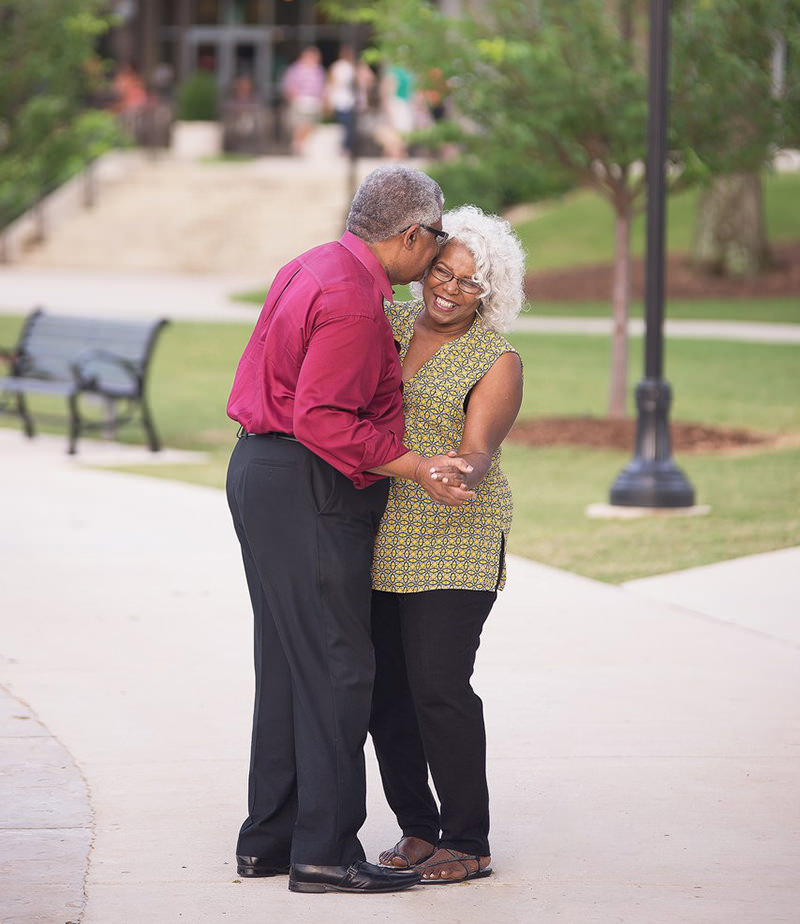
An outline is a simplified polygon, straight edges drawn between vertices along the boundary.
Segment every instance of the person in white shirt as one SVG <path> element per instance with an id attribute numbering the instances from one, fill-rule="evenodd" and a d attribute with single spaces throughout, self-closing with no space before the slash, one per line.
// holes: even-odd
<path id="1" fill-rule="evenodd" d="M 342 45 L 339 56 L 330 67 L 328 73 L 328 103 L 334 114 L 336 121 L 342 127 L 341 149 L 343 154 L 352 154 L 355 141 L 354 133 L 355 123 L 354 115 L 356 100 L 356 72 L 354 51 L 350 46 Z"/>

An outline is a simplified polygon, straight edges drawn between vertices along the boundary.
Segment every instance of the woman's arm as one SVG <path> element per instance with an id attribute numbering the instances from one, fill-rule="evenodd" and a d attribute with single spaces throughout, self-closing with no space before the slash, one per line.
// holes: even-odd
<path id="1" fill-rule="evenodd" d="M 521 361 L 516 353 L 508 352 L 501 355 L 472 389 L 468 401 L 465 425 L 457 455 L 473 466 L 472 473 L 459 473 L 458 480 L 469 488 L 473 488 L 481 482 L 490 465 L 492 455 L 501 444 L 514 422 L 521 406 L 523 381 Z M 442 472 L 439 477 L 446 484 L 454 475 Z"/>

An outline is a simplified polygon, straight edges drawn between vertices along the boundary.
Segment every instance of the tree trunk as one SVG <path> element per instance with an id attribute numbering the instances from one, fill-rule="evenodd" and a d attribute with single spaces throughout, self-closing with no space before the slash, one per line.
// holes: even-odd
<path id="1" fill-rule="evenodd" d="M 762 186 L 759 174 L 741 172 L 714 177 L 710 187 L 699 193 L 692 256 L 693 267 L 703 272 L 732 277 L 755 277 L 771 266 L 771 259 L 764 217 Z"/>
<path id="2" fill-rule="evenodd" d="M 608 417 L 618 419 L 626 417 L 628 354 L 628 324 L 631 282 L 630 241 L 631 209 L 629 201 L 623 199 L 615 202 L 615 236 L 613 286 L 612 292 L 613 322 L 611 353 L 611 368 L 608 410 Z"/>

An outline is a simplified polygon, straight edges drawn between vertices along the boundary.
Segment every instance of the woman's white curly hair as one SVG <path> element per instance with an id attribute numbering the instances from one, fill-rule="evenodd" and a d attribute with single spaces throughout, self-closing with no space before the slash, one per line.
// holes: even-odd
<path id="1" fill-rule="evenodd" d="M 476 206 L 465 205 L 444 213 L 441 226 L 450 236 L 450 241 L 457 241 L 468 249 L 475 263 L 475 280 L 481 284 L 483 292 L 478 312 L 486 326 L 498 331 L 507 330 L 524 306 L 524 292 L 525 252 L 509 222 L 499 216 L 485 213 Z M 411 290 L 417 298 L 422 294 L 422 283 L 412 283 Z"/>

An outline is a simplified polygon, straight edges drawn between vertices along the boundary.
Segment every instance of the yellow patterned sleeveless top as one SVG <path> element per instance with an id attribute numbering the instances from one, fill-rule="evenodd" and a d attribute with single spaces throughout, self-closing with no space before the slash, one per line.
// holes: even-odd
<path id="1" fill-rule="evenodd" d="M 436 504 L 418 484 L 404 479 L 391 479 L 388 503 L 377 534 L 373 567 L 373 588 L 380 591 L 415 592 L 446 589 L 499 590 L 505 585 L 505 546 L 512 519 L 513 506 L 510 488 L 500 466 L 500 449 L 495 451 L 484 480 L 477 486 L 475 499 L 457 508 Z M 466 417 L 464 404 L 471 389 L 503 353 L 516 351 L 501 335 L 487 328 L 478 317 L 463 336 L 442 346 L 404 386 L 405 446 L 426 456 L 441 454 L 459 447 Z M 419 300 L 385 306 L 403 362 L 414 332 L 414 322 L 424 304 Z"/>

